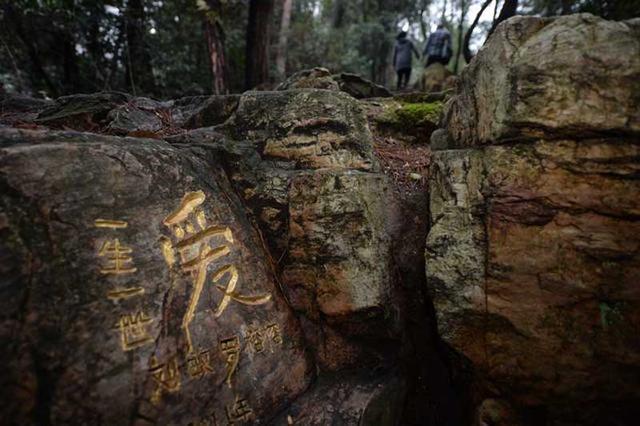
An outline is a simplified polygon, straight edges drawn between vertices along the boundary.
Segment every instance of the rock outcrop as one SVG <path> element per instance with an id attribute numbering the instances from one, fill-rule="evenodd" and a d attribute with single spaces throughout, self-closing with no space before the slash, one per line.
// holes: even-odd
<path id="1" fill-rule="evenodd" d="M 175 144 L 206 143 L 215 148 L 225 160 L 225 168 L 237 192 L 251 210 L 279 271 L 284 292 L 293 308 L 300 314 L 308 339 L 312 339 L 318 365 L 323 369 L 334 370 L 368 360 L 375 363 L 383 355 L 369 346 L 353 343 L 352 339 L 375 336 L 379 339 L 397 338 L 397 301 L 394 296 L 393 263 L 390 256 L 390 245 L 395 235 L 394 199 L 386 176 L 380 173 L 365 115 L 357 100 L 341 92 L 322 90 L 295 89 L 275 92 L 248 92 L 242 95 L 236 113 L 222 126 L 200 129 L 168 138 Z M 365 326 L 365 320 L 378 326 Z"/>
<path id="2" fill-rule="evenodd" d="M 69 96 L 52 101 L 0 99 L 0 356 L 5 370 L 0 378 L 0 417 L 9 424 L 197 424 L 520 425 L 633 424 L 640 415 L 640 289 L 640 154 L 639 135 L 640 20 L 612 23 L 586 14 L 556 18 L 513 18 L 502 24 L 460 77 L 456 93 L 406 93 L 395 97 L 360 77 L 317 69 L 297 73 L 274 91 L 160 101 L 117 93 Z"/>
<path id="3" fill-rule="evenodd" d="M 477 407 L 477 424 L 630 424 L 638 418 L 640 398 L 640 288 L 637 283 L 640 272 L 640 147 L 637 141 L 640 130 L 640 41 L 637 22 L 610 22 L 586 14 L 555 18 L 512 18 L 501 25 L 461 76 L 461 86 L 445 108 L 444 133 L 434 134 L 432 141 L 445 150 L 435 152 L 431 184 L 431 229 L 427 240 L 426 269 L 442 338 L 465 358 L 459 367 L 475 371 L 472 400 Z"/>
<path id="4" fill-rule="evenodd" d="M 425 92 L 440 92 L 449 90 L 455 88 L 457 80 L 456 76 L 452 73 L 443 65 L 439 63 L 434 63 L 425 68 L 420 79 L 417 83 L 418 88 Z"/>
<path id="5" fill-rule="evenodd" d="M 390 179 L 380 170 L 366 116 L 358 100 L 342 91 L 298 89 L 273 92 L 248 92 L 240 96 L 194 97 L 165 102 L 119 94 L 77 95 L 30 108 L 34 130 L 0 129 L 0 253 L 3 289 L 2 358 L 8 374 L 2 376 L 3 416 L 21 424 L 103 423 L 166 424 L 241 423 L 282 424 L 274 417 L 284 412 L 295 421 L 323 423 L 328 415 L 347 424 L 398 424 L 410 380 L 403 364 L 405 346 L 402 279 L 394 253 L 402 224 Z M 83 133 L 61 129 L 71 128 L 94 132 Z"/>
<path id="6" fill-rule="evenodd" d="M 286 80 L 277 86 L 276 90 L 307 89 L 323 89 L 335 91 L 342 91 L 358 99 L 386 97 L 391 97 L 392 95 L 390 91 L 384 87 L 374 83 L 356 74 L 348 73 L 342 73 L 333 75 L 327 68 L 317 67 L 312 69 L 304 70 L 295 73 Z"/>
<path id="7" fill-rule="evenodd" d="M 176 148 L 161 140 L 107 137 L 88 133 L 4 130 L 0 131 L 0 215 L 2 286 L 1 358 L 6 371 L 2 376 L 2 417 L 14 424 L 150 424 L 183 424 L 208 420 L 254 422 L 267 419 L 292 401 L 309 385 L 314 370 L 297 320 L 283 298 L 261 242 L 220 165 L 205 148 Z"/>
<path id="8" fill-rule="evenodd" d="M 445 124 L 453 144 L 457 147 L 491 144 L 500 141 L 557 137 L 596 136 L 604 134 L 625 135 L 637 134 L 640 129 L 640 50 L 637 20 L 622 22 L 607 21 L 587 14 L 581 14 L 565 19 L 516 17 L 498 30 L 460 77 L 461 90 L 449 109 Z"/>

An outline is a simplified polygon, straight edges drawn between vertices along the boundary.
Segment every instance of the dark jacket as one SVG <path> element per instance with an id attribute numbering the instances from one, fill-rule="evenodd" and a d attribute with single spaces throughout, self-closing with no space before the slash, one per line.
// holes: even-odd
<path id="1" fill-rule="evenodd" d="M 412 62 L 412 51 L 419 58 L 419 54 L 415 48 L 411 41 L 410 41 L 405 38 L 402 38 L 397 40 L 394 51 L 394 58 L 393 62 L 395 70 L 398 71 L 404 69 L 411 68 Z"/>
<path id="2" fill-rule="evenodd" d="M 424 52 L 424 56 L 431 56 L 441 58 L 447 58 L 447 59 L 451 57 L 451 35 L 449 31 L 444 28 L 439 28 L 433 33 L 429 36 L 428 41 L 425 47 Z"/>

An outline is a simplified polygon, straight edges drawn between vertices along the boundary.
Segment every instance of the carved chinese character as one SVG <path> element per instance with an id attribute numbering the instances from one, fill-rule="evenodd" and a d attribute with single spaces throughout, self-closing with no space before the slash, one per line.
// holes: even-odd
<path id="1" fill-rule="evenodd" d="M 122 244 L 118 238 L 107 240 L 103 243 L 97 255 L 106 259 L 106 266 L 99 271 L 103 274 L 115 274 L 113 275 L 129 274 L 135 272 L 137 269 L 131 265 L 132 261 L 131 255 L 132 249 Z M 102 219 L 95 219 L 94 226 L 99 228 L 118 229 L 126 228 L 129 224 L 125 221 Z"/>
<path id="2" fill-rule="evenodd" d="M 230 406 L 225 407 L 227 419 L 230 424 L 234 424 L 236 422 L 245 422 L 250 420 L 253 412 L 249 405 L 247 400 L 240 398 L 236 397 L 234 403 Z"/>
<path id="3" fill-rule="evenodd" d="M 126 289 L 120 288 L 107 292 L 107 297 L 112 300 L 116 300 L 125 299 L 143 294 L 145 290 L 141 287 L 135 287 L 131 288 Z"/>
<path id="4" fill-rule="evenodd" d="M 109 240 L 105 241 L 99 251 L 98 255 L 107 259 L 107 266 L 99 271 L 103 274 L 112 274 L 116 275 L 125 274 L 129 274 L 134 272 L 138 269 L 129 265 L 133 261 L 129 253 L 132 253 L 132 249 L 121 244 L 118 238 L 113 239 L 115 240 Z"/>
<path id="5" fill-rule="evenodd" d="M 145 315 L 141 310 L 135 314 L 126 314 L 121 317 L 117 325 L 121 334 L 121 346 L 124 351 L 128 351 L 142 346 L 153 341 L 152 336 L 147 332 L 147 327 L 153 320 Z"/>
<path id="6" fill-rule="evenodd" d="M 227 227 L 208 224 L 202 206 L 205 200 L 205 194 L 201 191 L 187 193 L 183 198 L 178 208 L 166 217 L 162 223 L 172 231 L 173 240 L 163 237 L 161 241 L 162 249 L 165 260 L 170 267 L 177 263 L 183 271 L 191 274 L 193 282 L 193 288 L 188 307 L 182 322 L 182 327 L 186 336 L 188 352 L 192 352 L 193 348 L 189 326 L 194 317 L 200 296 L 207 278 L 208 268 L 214 261 L 230 254 L 230 246 L 234 241 L 231 229 Z M 226 286 L 215 286 L 222 293 L 222 297 L 214 313 L 215 318 L 221 316 L 231 300 L 248 305 L 257 305 L 265 303 L 271 298 L 270 294 L 255 296 L 244 296 L 237 293 L 236 289 L 238 282 L 238 272 L 236 266 L 232 264 L 226 264 L 215 271 L 212 276 L 213 283 L 219 282 L 225 275 L 229 274 L 229 280 Z"/>
<path id="7" fill-rule="evenodd" d="M 265 334 L 260 327 L 256 327 L 247 329 L 247 338 L 252 347 L 255 353 L 259 353 L 264 350 Z"/>
<path id="8" fill-rule="evenodd" d="M 187 358 L 187 367 L 188 373 L 191 378 L 201 378 L 209 373 L 214 372 L 210 364 L 210 354 L 209 350 L 204 350 L 194 356 Z"/>
<path id="9" fill-rule="evenodd" d="M 234 374 L 239 362 L 240 348 L 240 341 L 238 336 L 234 336 L 220 341 L 220 346 L 222 353 L 226 355 L 227 373 L 226 378 L 226 382 L 229 387 L 231 387 L 231 381 L 233 374 Z"/>
<path id="10" fill-rule="evenodd" d="M 178 359 L 178 355 L 172 355 L 166 363 L 160 363 L 155 356 L 152 356 L 149 363 L 149 372 L 156 385 L 156 388 L 151 398 L 152 402 L 158 403 L 163 392 L 175 392 L 180 389 L 181 381 Z"/>
<path id="11" fill-rule="evenodd" d="M 273 324 L 268 324 L 265 328 L 265 330 L 273 342 L 277 344 L 282 345 L 283 341 L 279 325 L 275 323 L 271 323 Z"/>
<path id="12" fill-rule="evenodd" d="M 102 219 L 96 219 L 94 222 L 94 226 L 100 228 L 119 229 L 126 228 L 129 224 L 125 221 L 118 220 Z"/>

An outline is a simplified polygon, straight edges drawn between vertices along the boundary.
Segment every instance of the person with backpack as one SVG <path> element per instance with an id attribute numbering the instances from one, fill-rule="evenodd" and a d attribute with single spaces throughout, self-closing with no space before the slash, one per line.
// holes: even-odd
<path id="1" fill-rule="evenodd" d="M 416 49 L 411 41 L 407 39 L 407 32 L 401 31 L 396 38 L 396 43 L 394 51 L 393 62 L 394 68 L 397 73 L 397 90 L 399 90 L 406 87 L 410 80 L 412 63 L 412 52 L 418 58 L 420 57 L 419 53 Z"/>
<path id="2" fill-rule="evenodd" d="M 426 65 L 427 67 L 433 63 L 440 63 L 445 66 L 449 63 L 452 55 L 451 42 L 451 35 L 442 22 L 438 26 L 436 31 L 429 36 L 423 55 L 427 57 L 427 61 Z"/>

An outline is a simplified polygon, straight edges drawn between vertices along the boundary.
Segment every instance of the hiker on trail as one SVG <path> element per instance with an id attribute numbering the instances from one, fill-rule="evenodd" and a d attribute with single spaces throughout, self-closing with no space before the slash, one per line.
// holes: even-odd
<path id="1" fill-rule="evenodd" d="M 393 65 L 397 73 L 397 89 L 399 90 L 406 87 L 410 79 L 412 62 L 412 53 L 414 53 L 418 59 L 420 56 L 418 52 L 411 41 L 407 39 L 407 34 L 405 31 L 401 31 L 398 35 L 394 51 Z M 403 76 L 404 78 L 404 84 L 403 81 Z"/>
<path id="2" fill-rule="evenodd" d="M 451 35 L 442 22 L 438 26 L 436 31 L 429 36 L 423 55 L 427 57 L 427 61 L 426 65 L 427 67 L 433 63 L 440 63 L 445 66 L 449 63 L 452 55 L 451 42 Z"/>

